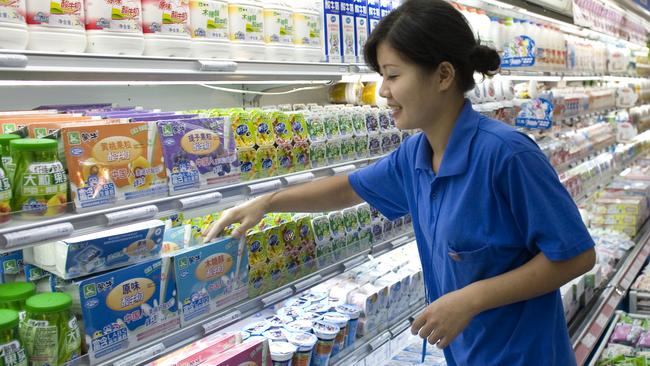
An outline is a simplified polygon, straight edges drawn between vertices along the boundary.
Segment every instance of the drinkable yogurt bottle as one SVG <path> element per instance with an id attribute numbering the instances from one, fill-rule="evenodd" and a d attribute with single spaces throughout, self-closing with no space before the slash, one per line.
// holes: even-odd
<path id="1" fill-rule="evenodd" d="M 312 62 L 318 62 L 324 60 L 324 56 L 322 39 L 323 25 L 323 19 L 319 11 L 313 8 L 305 1 L 298 1 L 294 8 L 293 15 L 294 30 L 293 39 L 297 59 L 301 61 Z"/>
<path id="2" fill-rule="evenodd" d="M 254 60 L 264 60 L 266 57 L 266 52 L 264 40 L 264 28 L 265 30 L 263 5 L 260 1 L 244 0 L 229 1 L 229 36 L 231 43 L 232 54 L 235 59 Z"/>
<path id="3" fill-rule="evenodd" d="M 189 0 L 142 0 L 143 16 L 143 30 L 145 41 L 144 55 L 170 57 L 189 57 L 191 53 L 190 20 Z"/>
<path id="4" fill-rule="evenodd" d="M 88 43 L 86 51 L 90 53 L 97 53 L 127 55 L 142 55 L 144 48 L 144 38 L 142 28 L 142 11 L 141 0 L 85 0 L 85 26 Z"/>
<path id="5" fill-rule="evenodd" d="M 191 21 L 190 26 L 192 41 L 192 56 L 197 57 L 231 59 L 231 44 L 229 38 L 229 15 L 228 2 L 223 0 L 190 0 L 190 17 Z"/>
<path id="6" fill-rule="evenodd" d="M 289 7 L 277 0 L 264 0 L 263 10 L 264 18 L 264 39 L 266 46 L 266 59 L 272 61 L 290 61 L 296 59 L 295 49 L 293 41 L 294 33 L 294 22 L 293 11 Z"/>
<path id="7" fill-rule="evenodd" d="M 26 9 L 25 0 L 0 0 L 0 49 L 9 49 L 24 50 L 27 45 L 28 37 L 27 27 L 25 17 Z"/>
<path id="8" fill-rule="evenodd" d="M 86 38 L 83 0 L 26 0 L 26 7 L 27 13 L 26 18 L 29 34 L 27 48 L 31 50 L 54 52 L 81 53 L 86 49 Z"/>

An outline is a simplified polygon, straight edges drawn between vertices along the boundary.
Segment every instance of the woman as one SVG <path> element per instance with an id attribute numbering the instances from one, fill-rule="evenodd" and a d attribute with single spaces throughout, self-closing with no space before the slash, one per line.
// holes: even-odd
<path id="1" fill-rule="evenodd" d="M 241 236 L 268 212 L 316 212 L 341 209 L 367 200 L 391 220 L 411 212 L 424 274 L 429 305 L 413 322 L 411 331 L 443 349 L 448 365 L 568 366 L 576 363 L 570 343 L 558 287 L 593 268 L 595 260 L 594 244 L 571 197 L 560 183 L 556 173 L 536 144 L 529 138 L 503 123 L 484 117 L 473 110 L 464 93 L 474 87 L 474 71 L 487 74 L 499 68 L 499 56 L 495 51 L 478 43 L 463 16 L 444 0 L 408 0 L 378 24 L 365 47 L 365 57 L 370 66 L 384 76 L 380 94 L 387 99 L 398 127 L 402 129 L 422 129 L 420 133 L 408 139 L 393 153 L 377 162 L 346 177 L 333 177 L 266 195 L 229 210 L 208 231 L 206 240 L 212 238 L 226 226 L 235 222 L 243 224 L 234 235 Z"/>

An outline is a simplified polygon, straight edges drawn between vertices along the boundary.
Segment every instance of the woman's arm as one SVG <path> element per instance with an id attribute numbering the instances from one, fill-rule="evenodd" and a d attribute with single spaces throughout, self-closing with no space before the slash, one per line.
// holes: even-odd
<path id="1" fill-rule="evenodd" d="M 412 333 L 428 339 L 430 344 L 438 344 L 438 348 L 445 348 L 467 325 L 472 318 L 483 311 L 534 298 L 545 294 L 557 289 L 571 280 L 588 271 L 594 266 L 596 258 L 595 250 L 591 248 L 571 259 L 564 261 L 550 261 L 542 252 L 522 266 L 513 270 L 500 275 L 473 283 L 459 290 L 449 293 L 430 304 L 415 320 L 412 325 Z"/>
<path id="2" fill-rule="evenodd" d="M 234 237 L 241 237 L 249 229 L 258 223 L 267 212 L 316 212 L 338 210 L 363 202 L 361 198 L 356 194 L 349 182 L 347 176 L 335 176 L 275 192 L 259 197 L 225 211 L 221 218 L 212 224 L 204 236 L 204 243 L 212 240 L 227 226 L 234 223 L 241 223 L 240 227 L 232 233 Z"/>

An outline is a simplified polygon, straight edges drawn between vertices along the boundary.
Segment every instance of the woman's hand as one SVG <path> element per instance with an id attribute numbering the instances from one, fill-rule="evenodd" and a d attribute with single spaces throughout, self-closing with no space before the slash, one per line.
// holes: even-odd
<path id="1" fill-rule="evenodd" d="M 207 243 L 213 240 L 228 226 L 235 223 L 242 224 L 237 229 L 233 231 L 233 236 L 239 238 L 245 235 L 247 231 L 261 221 L 263 217 L 267 212 L 267 204 L 268 200 L 267 196 L 262 196 L 229 209 L 224 212 L 220 219 L 212 223 L 209 228 L 204 234 L 204 238 L 203 242 Z"/>
<path id="2" fill-rule="evenodd" d="M 441 297 L 429 305 L 425 309 L 413 322 L 411 329 L 412 334 L 417 335 L 428 340 L 429 344 L 436 345 L 440 349 L 444 349 L 464 330 L 471 320 L 478 312 L 474 309 L 465 292 L 461 289 L 447 294 Z"/>

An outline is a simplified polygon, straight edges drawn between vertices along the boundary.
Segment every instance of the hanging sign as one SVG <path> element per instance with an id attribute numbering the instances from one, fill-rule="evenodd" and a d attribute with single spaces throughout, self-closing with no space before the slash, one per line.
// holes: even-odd
<path id="1" fill-rule="evenodd" d="M 514 37 L 514 40 L 505 44 L 501 63 L 501 67 L 529 67 L 535 65 L 535 41 L 529 37 L 524 35 Z"/>
<path id="2" fill-rule="evenodd" d="M 537 98 L 525 102 L 521 105 L 521 109 L 516 118 L 515 121 L 516 126 L 532 129 L 549 129 L 552 125 L 553 104 L 545 98 Z"/>

